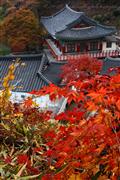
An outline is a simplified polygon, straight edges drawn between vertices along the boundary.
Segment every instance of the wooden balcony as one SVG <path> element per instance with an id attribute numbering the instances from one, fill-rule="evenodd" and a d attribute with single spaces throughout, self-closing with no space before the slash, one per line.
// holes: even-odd
<path id="1" fill-rule="evenodd" d="M 57 56 L 57 60 L 60 61 L 62 60 L 66 60 L 70 58 L 74 59 L 79 58 L 83 55 L 87 55 L 95 58 L 101 59 L 107 57 L 119 57 L 120 55 L 120 51 L 114 50 L 113 51 L 109 51 L 95 52 L 91 52 L 76 54 L 70 54 Z"/>
<path id="2" fill-rule="evenodd" d="M 55 59 L 59 61 L 63 61 L 71 58 L 72 59 L 80 58 L 82 55 L 86 55 L 96 58 L 101 59 L 107 57 L 119 57 L 120 55 L 120 51 L 119 49 L 115 50 L 105 51 L 90 51 L 83 53 L 79 53 L 81 52 L 77 53 L 77 52 L 73 54 L 73 53 L 62 54 L 62 53 L 58 48 L 53 46 L 51 42 L 50 44 L 50 41 L 46 41 L 46 45 L 47 43 L 49 50 L 50 48 L 51 53 Z"/>

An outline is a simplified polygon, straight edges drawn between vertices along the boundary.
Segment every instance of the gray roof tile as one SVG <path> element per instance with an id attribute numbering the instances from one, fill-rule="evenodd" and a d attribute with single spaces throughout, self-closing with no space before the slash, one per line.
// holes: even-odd
<path id="1" fill-rule="evenodd" d="M 71 40 L 83 40 L 92 39 L 101 38 L 106 36 L 111 35 L 116 32 L 116 29 L 113 27 L 104 26 L 99 24 L 95 24 L 97 25 L 93 25 L 86 28 L 77 29 L 71 28 L 72 29 L 68 28 L 60 32 L 56 33 L 56 37 L 61 39 L 68 40 L 68 39 Z"/>
<path id="2" fill-rule="evenodd" d="M 37 74 L 40 64 L 41 64 L 41 60 L 42 56 L 27 56 L 25 57 L 20 57 L 21 61 L 25 63 L 25 66 L 19 67 L 16 69 L 15 74 L 15 80 L 13 82 L 14 85 L 17 84 L 17 89 L 16 87 L 15 91 L 28 92 L 29 92 L 33 90 L 37 90 L 48 84 Z M 0 57 L 0 76 L 1 82 L 2 80 L 6 74 L 7 74 L 9 65 L 13 62 L 12 61 L 16 59 L 16 57 Z M 2 88 L 2 84 L 0 81 L 0 88 Z"/>
<path id="3" fill-rule="evenodd" d="M 54 37 L 62 39 L 79 40 L 88 39 L 99 38 L 107 36 L 112 34 L 116 32 L 116 30 L 114 27 L 104 26 L 100 24 L 94 20 L 88 17 L 82 12 L 76 12 L 66 5 L 65 8 L 55 14 L 51 16 L 46 17 L 42 17 L 41 20 L 42 23 L 48 32 L 50 34 Z M 77 30 L 72 28 L 75 24 L 82 22 L 82 21 L 89 25 L 91 27 L 78 29 Z"/>
<path id="4" fill-rule="evenodd" d="M 48 67 L 44 72 L 43 75 L 47 78 L 53 83 L 57 85 L 59 85 L 61 81 L 61 76 L 60 78 L 61 71 L 61 67 L 66 63 L 50 63 Z"/>
<path id="5" fill-rule="evenodd" d="M 81 12 L 77 12 L 73 10 L 70 7 L 69 8 L 67 4 L 65 7 L 66 8 L 64 8 L 55 14 L 51 16 L 45 17 L 41 17 L 41 21 L 44 26 L 50 34 L 54 36 L 56 33 L 57 32 L 62 31 L 60 30 L 66 29 L 67 25 L 68 25 L 73 22 L 77 19 L 82 15 L 85 13 Z"/>
<path id="6" fill-rule="evenodd" d="M 120 67 L 120 58 L 115 58 L 107 57 L 107 59 L 106 57 L 104 61 L 103 59 L 103 64 L 101 74 L 109 74 L 109 71 L 107 71 L 111 68 L 113 68 Z M 114 73 L 114 72 L 111 74 L 110 72 L 110 75 L 115 74 Z"/>
<path id="7" fill-rule="evenodd" d="M 41 70 L 42 74 L 45 78 L 41 77 L 38 73 L 42 60 L 42 57 L 40 56 L 28 56 L 24 57 L 20 57 L 21 61 L 25 63 L 26 65 L 17 69 L 15 72 L 15 79 L 12 84 L 16 84 L 17 82 L 17 86 L 22 86 L 22 88 L 17 87 L 15 90 L 16 91 L 25 92 L 29 92 L 33 90 L 38 90 L 44 86 L 48 85 L 48 81 L 47 83 L 45 80 L 46 77 L 46 79 L 52 83 L 59 85 L 59 84 L 61 80 L 60 74 L 61 72 L 61 67 L 65 64 L 63 63 L 54 63 L 56 62 L 50 63 L 49 64 L 48 59 L 45 58 L 45 64 L 42 65 L 46 65 L 42 67 L 44 68 L 45 66 L 46 68 Z M 7 74 L 9 65 L 10 65 L 15 58 L 16 57 L 0 57 L 0 81 L 4 78 L 5 75 Z M 120 67 L 120 59 L 118 58 L 105 58 L 107 59 L 103 60 L 103 65 L 102 69 L 101 74 L 108 74 L 108 70 L 109 68 Z M 2 82 L 0 82 L 0 89 L 2 88 Z"/>

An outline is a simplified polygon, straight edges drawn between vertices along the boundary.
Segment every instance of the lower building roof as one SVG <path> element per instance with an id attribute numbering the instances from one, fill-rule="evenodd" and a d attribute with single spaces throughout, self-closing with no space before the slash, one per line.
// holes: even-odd
<path id="1" fill-rule="evenodd" d="M 45 68 L 47 69 L 43 72 L 43 75 L 53 83 L 57 85 L 59 85 L 61 81 L 61 75 L 60 77 L 61 71 L 61 69 L 64 64 L 65 63 L 50 63 L 48 67 L 49 68 Z"/>
<path id="2" fill-rule="evenodd" d="M 62 67 L 66 62 L 61 63 L 57 62 L 49 62 L 46 55 L 35 55 L 31 56 L 27 55 L 28 56 L 20 56 L 19 57 L 21 60 L 21 62 L 25 63 L 25 66 L 21 66 L 16 69 L 15 74 L 15 78 L 12 84 L 16 86 L 16 89 L 13 91 L 20 92 L 29 92 L 33 90 L 38 90 L 45 86 L 49 85 L 51 83 L 55 83 L 53 84 L 59 85 L 61 81 L 61 77 L 60 76 Z M 0 89 L 4 88 L 2 86 L 3 79 L 7 74 L 9 65 L 19 56 L 7 56 L 9 57 L 0 57 Z M 102 69 L 101 74 L 109 74 L 109 68 L 120 67 L 120 58 L 112 58 L 108 57 L 104 60 L 103 61 L 103 65 Z"/>
<path id="3" fill-rule="evenodd" d="M 40 77 L 37 73 L 42 61 L 42 55 L 34 56 L 36 55 L 31 56 L 27 55 L 28 56 L 14 56 L 0 57 L 0 89 L 4 88 L 2 86 L 3 79 L 8 72 L 8 68 L 13 61 L 14 60 L 19 57 L 22 63 L 23 61 L 24 65 L 24 66 L 17 67 L 16 71 L 15 72 L 15 78 L 12 83 L 16 88 L 15 87 L 14 91 L 27 92 L 29 92 L 33 90 L 38 90 L 44 86 L 48 85 L 48 83 Z"/>
<path id="4" fill-rule="evenodd" d="M 116 71 L 110 72 L 109 69 L 112 68 L 120 67 L 120 58 L 115 58 L 107 57 L 103 60 L 103 64 L 101 74 L 113 75 L 115 72 Z"/>

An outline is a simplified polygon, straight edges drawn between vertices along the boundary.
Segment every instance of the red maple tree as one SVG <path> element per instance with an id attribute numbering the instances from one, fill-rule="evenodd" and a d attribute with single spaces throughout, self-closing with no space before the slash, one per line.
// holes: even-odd
<path id="1" fill-rule="evenodd" d="M 68 58 L 68 60 L 66 64 L 62 67 L 62 72 L 61 77 L 63 78 L 63 82 L 66 83 L 67 83 L 71 81 L 78 80 L 83 80 L 87 78 L 89 78 L 99 73 L 101 69 L 102 65 L 102 62 L 95 58 L 89 57 L 91 56 L 83 55 L 79 58 Z"/>
<path id="2" fill-rule="evenodd" d="M 68 83 L 65 87 L 60 88 L 52 84 L 48 87 L 44 87 L 41 91 L 33 91 L 32 94 L 39 96 L 49 94 L 51 100 L 59 100 L 62 96 L 67 102 L 68 108 L 66 108 L 64 112 L 54 115 L 48 111 L 40 112 L 38 108 L 32 107 L 31 99 L 23 104 L 22 105 L 20 110 L 17 106 L 15 110 L 13 105 L 9 103 L 9 112 L 8 109 L 8 103 L 3 109 L 3 103 L 0 104 L 1 112 L 3 112 L 1 116 L 0 131 L 2 146 L 0 146 L 2 152 L 7 152 L 0 154 L 0 161 L 3 166 L 1 167 L 3 172 L 2 177 L 8 177 L 12 178 L 14 173 L 15 178 L 35 178 L 45 180 L 53 179 L 54 180 L 69 180 L 77 174 L 80 178 L 85 180 L 92 179 L 107 180 L 105 179 L 118 180 L 120 176 L 120 68 L 115 68 L 116 73 L 112 76 L 102 75 L 95 75 L 90 78 L 86 78 L 84 81 L 79 80 Z M 114 71 L 113 67 L 110 71 Z M 18 170 L 16 175 L 16 169 Z"/>
<path id="3" fill-rule="evenodd" d="M 58 97 L 59 94 L 67 99 L 70 109 L 62 113 L 55 116 L 55 118 L 59 125 L 57 130 L 53 130 L 52 133 L 55 136 L 46 136 L 47 145 L 49 145 L 48 150 L 43 154 L 48 160 L 50 169 L 52 166 L 54 170 L 50 170 L 51 174 L 49 173 L 48 175 L 55 178 L 59 175 L 59 179 L 64 179 L 64 175 L 69 176 L 76 173 L 80 174 L 81 178 L 84 179 L 98 178 L 101 179 L 117 179 L 120 175 L 120 95 L 120 75 L 118 70 L 118 73 L 112 77 L 107 76 L 97 75 L 90 79 L 86 79 L 86 81 L 79 81 L 68 83 L 66 87 L 61 89 L 52 84 L 52 89 L 54 89 L 54 93 L 50 91 L 51 87 L 44 88 L 40 93 L 40 95 L 46 94 L 45 91 L 50 93 L 50 96 L 54 94 L 54 99 Z M 60 172 L 55 174 L 59 169 L 63 169 Z M 70 89 L 74 85 L 75 90 Z M 51 133 L 51 130 L 46 133 Z"/>

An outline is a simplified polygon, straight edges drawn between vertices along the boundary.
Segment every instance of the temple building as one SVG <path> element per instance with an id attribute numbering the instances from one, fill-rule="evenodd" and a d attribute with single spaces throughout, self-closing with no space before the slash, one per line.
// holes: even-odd
<path id="1" fill-rule="evenodd" d="M 100 58 L 104 58 L 108 56 L 113 57 L 117 57 L 120 55 L 120 51 L 117 43 L 116 34 L 116 28 L 99 24 L 99 23 L 92 19 L 86 16 L 84 12 L 78 12 L 72 9 L 67 5 L 63 8 L 63 9 L 56 13 L 51 16 L 45 17 L 41 17 L 41 22 L 43 25 L 47 33 L 47 38 L 45 38 L 45 42 L 50 50 L 53 56 L 58 60 L 67 60 L 68 56 L 70 58 L 76 58 L 84 54 L 91 55 L 89 56 Z"/>

